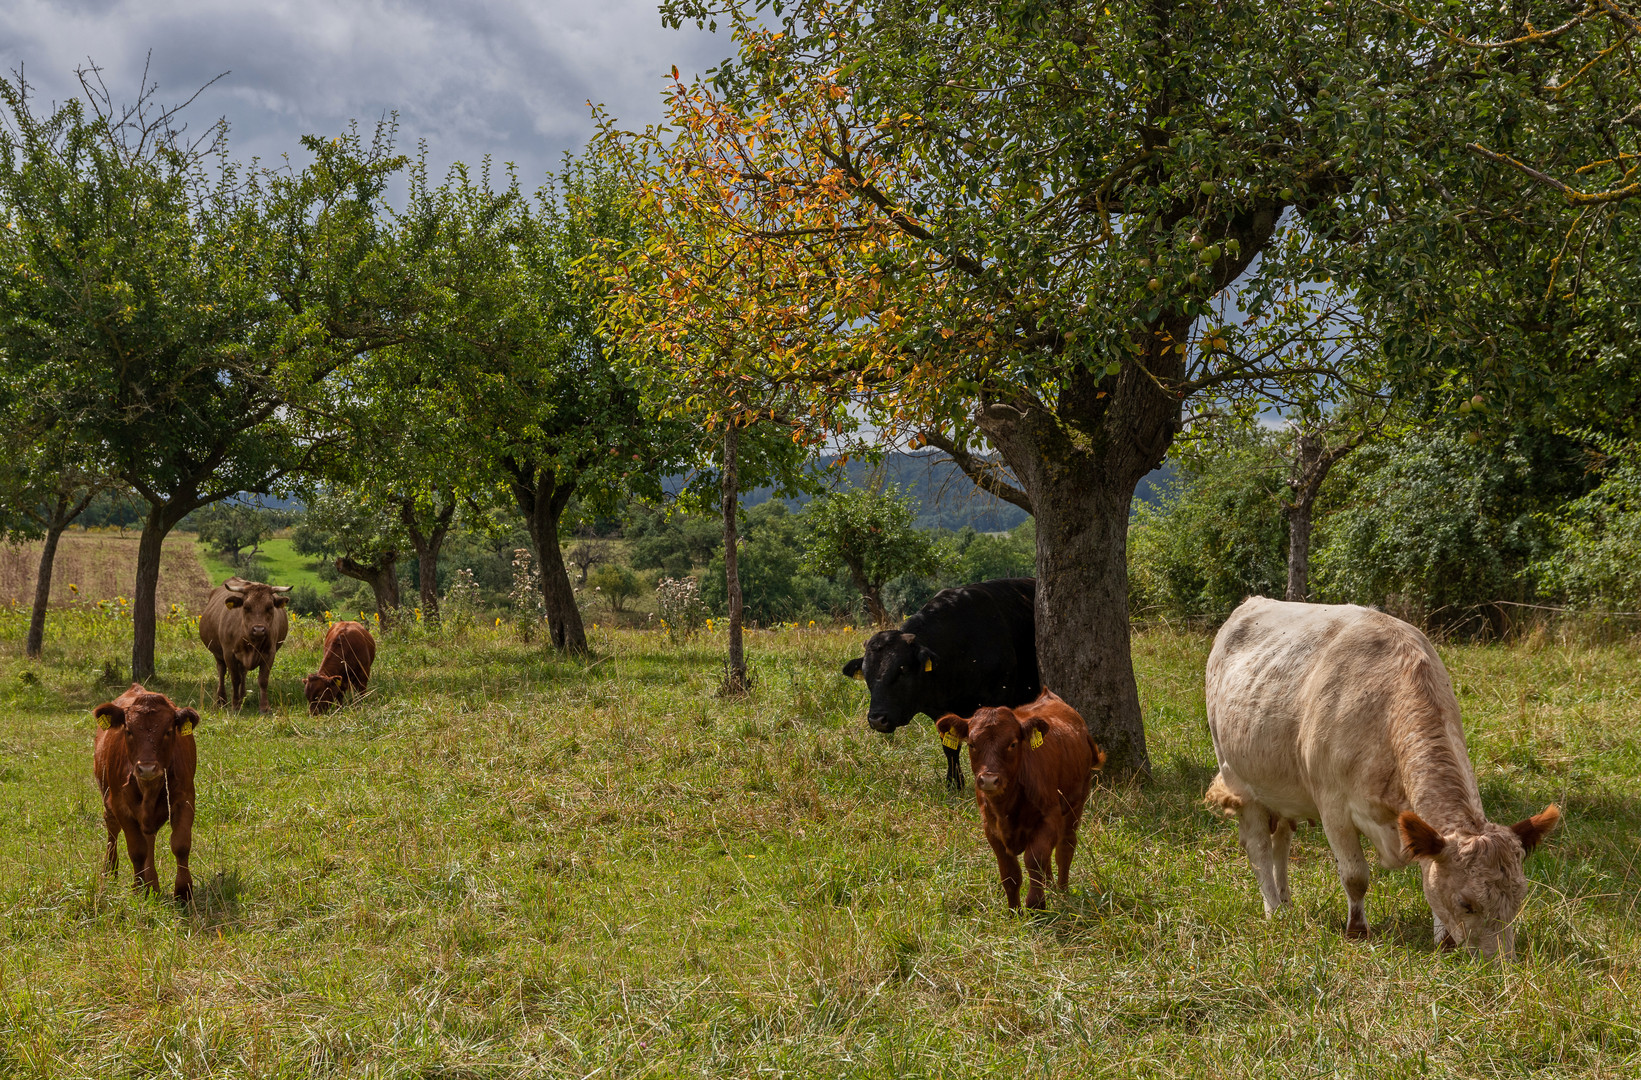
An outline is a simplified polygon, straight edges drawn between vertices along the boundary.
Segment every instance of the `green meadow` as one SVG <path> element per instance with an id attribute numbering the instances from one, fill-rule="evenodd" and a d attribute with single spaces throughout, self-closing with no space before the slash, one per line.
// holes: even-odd
<path id="1" fill-rule="evenodd" d="M 317 573 L 317 562 L 313 556 L 303 555 L 295 550 L 293 541 L 286 537 L 275 537 L 262 542 L 258 550 L 257 559 L 260 564 L 253 572 L 271 583 L 295 586 L 309 586 L 321 591 L 330 587 Z M 195 540 L 196 553 L 215 587 L 232 576 L 245 576 L 247 572 L 216 553 L 209 545 Z"/>
<path id="2" fill-rule="evenodd" d="M 298 619 L 274 673 L 275 713 L 232 713 L 211 703 L 213 665 L 185 616 L 162 622 L 157 689 L 202 708 L 192 907 L 131 893 L 128 863 L 105 876 L 100 801 L 91 777 L 92 707 L 124 689 L 103 674 L 129 654 L 129 624 L 102 612 L 54 613 L 42 663 L 21 657 L 26 610 L 0 611 L 0 1073 L 10 1076 L 437 1077 L 1041 1076 L 1046 1077 L 1632 1077 L 1641 1072 L 1641 928 L 1635 894 L 1641 839 L 1637 647 L 1548 642 L 1443 648 L 1464 705 L 1471 750 L 1491 817 L 1508 823 L 1556 800 L 1566 823 L 1527 864 L 1532 889 L 1519 926 L 1520 963 L 1505 966 L 1432 950 L 1429 915 L 1412 869 L 1377 875 L 1369 896 L 1372 942 L 1343 941 L 1344 900 L 1321 831 L 1303 827 L 1295 841 L 1294 910 L 1268 922 L 1233 828 L 1199 806 L 1212 766 L 1200 684 L 1208 637 L 1153 629 L 1137 635 L 1135 653 L 1155 772 L 1150 784 L 1096 787 L 1068 893 L 1026 918 L 1008 914 L 971 794 L 944 789 L 942 756 L 927 720 L 886 738 L 864 728 L 864 690 L 836 672 L 862 635 L 810 628 L 750 635 L 754 693 L 720 701 L 721 636 L 674 648 L 659 633 L 598 631 L 591 661 L 565 661 L 494 627 L 439 634 L 413 628 L 383 640 L 369 696 L 336 715 L 309 718 L 296 680 L 317 664 L 322 625 Z M 159 874 L 168 886 L 174 866 L 162 835 Z"/>

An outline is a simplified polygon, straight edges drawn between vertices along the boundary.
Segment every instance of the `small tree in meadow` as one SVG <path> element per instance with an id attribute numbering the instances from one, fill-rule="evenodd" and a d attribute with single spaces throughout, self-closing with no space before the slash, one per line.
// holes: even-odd
<path id="1" fill-rule="evenodd" d="M 941 551 L 931 535 L 913 527 L 916 515 L 910 498 L 892 486 L 882 492 L 863 489 L 825 495 L 811 502 L 804 512 L 809 528 L 809 542 L 804 561 L 810 570 L 828 575 L 845 569 L 864 598 L 876 625 L 887 626 L 891 619 L 881 600 L 882 589 L 888 581 L 903 575 L 933 575 L 941 566 Z"/>
<path id="2" fill-rule="evenodd" d="M 625 612 L 627 603 L 642 594 L 643 586 L 641 581 L 633 570 L 623 565 L 608 563 L 596 567 L 588 577 L 589 584 L 601 594 L 614 612 Z"/>

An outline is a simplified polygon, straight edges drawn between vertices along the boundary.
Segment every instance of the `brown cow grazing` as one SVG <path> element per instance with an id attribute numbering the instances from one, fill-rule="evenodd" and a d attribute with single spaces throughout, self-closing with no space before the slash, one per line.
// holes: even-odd
<path id="1" fill-rule="evenodd" d="M 350 688 L 354 697 L 365 692 L 376 650 L 374 640 L 363 623 L 352 621 L 334 623 L 326 632 L 323 658 L 318 672 L 304 677 L 304 692 L 312 715 L 320 715 L 341 702 L 344 691 Z"/>
<path id="2" fill-rule="evenodd" d="M 995 853 L 1010 909 L 1020 907 L 1021 870 L 1017 856 L 1024 852 L 1031 885 L 1025 904 L 1033 908 L 1044 907 L 1044 889 L 1051 851 L 1057 863 L 1059 890 L 1067 889 L 1070 863 L 1076 847 L 1078 829 L 1094 771 L 1102 767 L 1107 757 L 1093 741 L 1081 716 L 1053 692 L 1044 691 L 1034 702 L 1016 707 L 981 708 L 968 720 L 949 714 L 938 719 L 936 727 L 943 736 L 949 732 L 967 742 L 984 832 Z"/>
<path id="3" fill-rule="evenodd" d="M 271 667 L 288 630 L 288 617 L 285 609 L 290 586 L 271 586 L 234 577 L 211 592 L 199 623 L 200 638 L 215 657 L 219 679 L 216 701 L 219 705 L 227 703 L 224 682 L 224 673 L 231 674 L 233 685 L 233 708 L 240 709 L 245 696 L 245 676 L 250 669 L 259 667 L 260 712 L 269 712 L 268 681 Z"/>
<path id="4" fill-rule="evenodd" d="M 1204 799 L 1212 809 L 1239 819 L 1239 836 L 1256 873 L 1267 915 L 1289 903 L 1288 852 L 1294 821 L 1319 820 L 1335 858 L 1348 900 L 1347 937 L 1369 936 L 1364 904 L 1370 876 L 1359 835 L 1367 835 L 1387 868 L 1418 862 L 1438 944 L 1466 946 L 1487 955 L 1514 955 L 1513 921 L 1526 895 L 1523 859 L 1560 820 L 1554 805 L 1509 827 L 1487 821 L 1465 742 L 1458 706 L 1447 672 L 1429 640 L 1418 629 L 1385 613 L 1356 606 L 1289 603 L 1254 596 L 1238 607 L 1217 635 L 1206 669 L 1207 718 L 1220 768 Z"/>
<path id="5" fill-rule="evenodd" d="M 156 847 L 157 831 L 169 819 L 171 823 L 171 847 L 177 863 L 175 897 L 185 903 L 191 896 L 191 877 L 188 866 L 195 806 L 194 780 L 197 758 L 193 729 L 201 720 L 194 708 L 176 708 L 168 698 L 134 683 L 125 693 L 93 710 L 99 727 L 95 737 L 93 771 L 104 801 L 107 836 L 106 868 L 112 872 L 117 864 L 116 839 L 123 830 L 138 889 L 157 889 Z"/>

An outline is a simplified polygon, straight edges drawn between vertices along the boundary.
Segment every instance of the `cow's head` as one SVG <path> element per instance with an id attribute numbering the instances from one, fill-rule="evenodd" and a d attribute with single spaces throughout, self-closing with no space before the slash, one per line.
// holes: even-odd
<path id="1" fill-rule="evenodd" d="M 887 733 L 907 724 L 920 711 L 928 711 L 930 700 L 939 700 L 938 685 L 944 674 L 939 656 L 919 642 L 915 635 L 886 629 L 875 634 L 866 643 L 863 657 L 851 660 L 842 667 L 843 675 L 864 680 L 869 690 L 871 699 L 866 722 L 874 730 Z"/>
<path id="2" fill-rule="evenodd" d="M 343 685 L 343 676 L 337 675 L 328 676 L 317 673 L 304 676 L 304 692 L 311 715 L 321 715 L 340 702 Z"/>
<path id="3" fill-rule="evenodd" d="M 1524 900 L 1527 882 L 1523 871 L 1524 859 L 1561 819 L 1558 807 L 1552 804 L 1542 812 L 1507 828 L 1487 821 L 1479 832 L 1440 833 L 1412 811 L 1401 813 L 1398 822 L 1406 854 L 1419 862 L 1425 895 L 1433 911 L 1450 934 L 1452 943 L 1476 950 L 1488 957 L 1499 955 L 1514 959 L 1514 920 Z"/>
<path id="4" fill-rule="evenodd" d="M 148 692 L 135 683 L 129 692 L 121 696 L 123 705 L 111 701 L 97 706 L 93 713 L 101 728 L 113 728 L 125 741 L 127 754 L 138 786 L 146 790 L 160 784 L 171 762 L 176 740 L 189 735 L 201 721 L 196 709 L 186 707 L 179 710 L 165 695 Z"/>
<path id="5" fill-rule="evenodd" d="M 980 708 L 972 718 L 964 719 L 952 714 L 943 715 L 935 724 L 941 735 L 952 733 L 969 745 L 969 758 L 978 792 L 1000 796 L 1017 780 L 1023 754 L 1031 752 L 1034 735 L 1039 739 L 1048 727 L 1043 717 L 1019 717 L 1010 707 Z"/>
<path id="6" fill-rule="evenodd" d="M 285 607 L 291 586 L 271 586 L 235 578 L 225 583 L 226 595 L 222 601 L 226 607 L 240 612 L 244 636 L 253 644 L 260 645 L 267 641 L 277 610 Z"/>

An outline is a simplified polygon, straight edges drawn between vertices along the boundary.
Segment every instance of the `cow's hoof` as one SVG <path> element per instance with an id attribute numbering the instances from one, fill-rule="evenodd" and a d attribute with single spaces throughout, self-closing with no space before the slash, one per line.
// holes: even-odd
<path id="1" fill-rule="evenodd" d="M 1347 926 L 1344 931 L 1344 936 L 1347 940 L 1364 941 L 1370 940 L 1372 936 L 1371 931 L 1365 926 Z"/>

